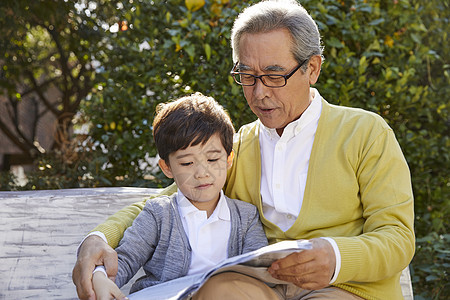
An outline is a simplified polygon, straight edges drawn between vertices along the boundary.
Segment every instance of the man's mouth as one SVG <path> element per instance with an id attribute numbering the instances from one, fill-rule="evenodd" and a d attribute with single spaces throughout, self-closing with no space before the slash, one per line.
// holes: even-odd
<path id="1" fill-rule="evenodd" d="M 260 107 L 258 108 L 263 114 L 267 114 L 272 112 L 276 109 L 274 108 L 264 108 Z"/>

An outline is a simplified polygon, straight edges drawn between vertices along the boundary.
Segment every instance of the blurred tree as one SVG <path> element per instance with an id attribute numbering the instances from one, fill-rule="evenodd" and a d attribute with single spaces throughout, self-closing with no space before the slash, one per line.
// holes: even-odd
<path id="1" fill-rule="evenodd" d="M 112 185 L 124 185 L 145 184 L 140 178 L 150 175 L 151 169 L 141 168 L 151 163 L 147 158 L 156 154 L 151 131 L 151 125 L 156 105 L 163 102 L 197 91 L 212 96 L 227 108 L 237 127 L 255 118 L 246 104 L 239 87 L 233 83 L 229 73 L 232 67 L 229 39 L 232 22 L 244 5 L 243 1 L 194 1 L 172 0 L 144 2 L 124 1 L 117 12 L 117 16 L 127 24 L 127 31 L 119 31 L 115 34 L 113 47 L 104 50 L 105 61 L 99 74 L 104 79 L 95 87 L 97 92 L 88 101 L 84 102 L 82 110 L 92 124 L 90 136 L 95 142 L 104 146 L 102 150 L 108 162 L 104 167 L 104 175 Z"/>
<path id="2" fill-rule="evenodd" d="M 110 1 L 83 2 L 44 0 L 34 1 L 16 0 L 14 1 L 2 1 L 0 12 L 0 95 L 3 99 L 2 103 L 7 113 L 0 116 L 0 129 L 4 136 L 22 151 L 25 157 L 33 159 L 39 154 L 51 149 L 61 149 L 72 136 L 72 122 L 82 100 L 90 93 L 95 82 L 97 55 L 107 42 L 102 25 L 114 21 Z M 44 149 L 36 133 L 38 127 L 46 114 L 52 114 L 51 120 L 56 120 L 53 133 L 54 139 L 50 149 Z M 102 5 L 102 15 L 96 13 L 98 5 Z"/>

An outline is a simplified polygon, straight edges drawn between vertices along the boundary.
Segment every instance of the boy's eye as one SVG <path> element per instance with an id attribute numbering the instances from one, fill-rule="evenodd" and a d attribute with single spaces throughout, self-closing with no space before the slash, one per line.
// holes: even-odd
<path id="1" fill-rule="evenodd" d="M 192 164 L 192 162 L 188 162 L 184 163 L 180 163 L 181 166 L 188 166 Z"/>
<path id="2" fill-rule="evenodd" d="M 219 158 L 214 158 L 216 159 L 208 159 L 208 162 L 215 162 L 219 160 Z"/>

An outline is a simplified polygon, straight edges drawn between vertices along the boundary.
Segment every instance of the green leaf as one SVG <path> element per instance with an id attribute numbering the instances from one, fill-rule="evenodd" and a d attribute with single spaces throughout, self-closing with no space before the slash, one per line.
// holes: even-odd
<path id="1" fill-rule="evenodd" d="M 206 43 L 204 46 L 206 57 L 209 62 L 211 55 L 211 47 L 210 45 Z"/>
<path id="2" fill-rule="evenodd" d="M 378 18 L 380 19 L 372 20 L 372 21 L 368 23 L 368 25 L 373 26 L 375 26 L 385 22 L 385 19 L 383 18 Z"/>
<path id="3" fill-rule="evenodd" d="M 184 48 L 185 52 L 189 55 L 190 60 L 193 61 L 195 56 L 195 46 L 191 44 L 190 45 Z"/>
<path id="4" fill-rule="evenodd" d="M 339 39 L 335 38 L 336 37 L 332 37 L 325 42 L 327 43 L 329 47 L 339 48 L 343 48 L 344 47 Z"/>

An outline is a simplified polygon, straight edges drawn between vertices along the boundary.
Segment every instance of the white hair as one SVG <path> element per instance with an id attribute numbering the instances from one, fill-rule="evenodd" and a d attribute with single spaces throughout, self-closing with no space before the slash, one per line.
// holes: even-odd
<path id="1" fill-rule="evenodd" d="M 293 0 L 270 0 L 257 3 L 243 10 L 235 20 L 231 33 L 231 41 L 233 53 L 233 63 L 239 62 L 239 43 L 241 38 L 244 33 L 261 33 L 268 32 L 279 29 L 286 29 L 290 32 L 292 39 L 292 46 L 291 50 L 295 59 L 300 63 L 314 55 L 318 55 L 322 56 L 323 49 L 319 32 L 317 25 L 307 11 L 297 2 Z"/>

